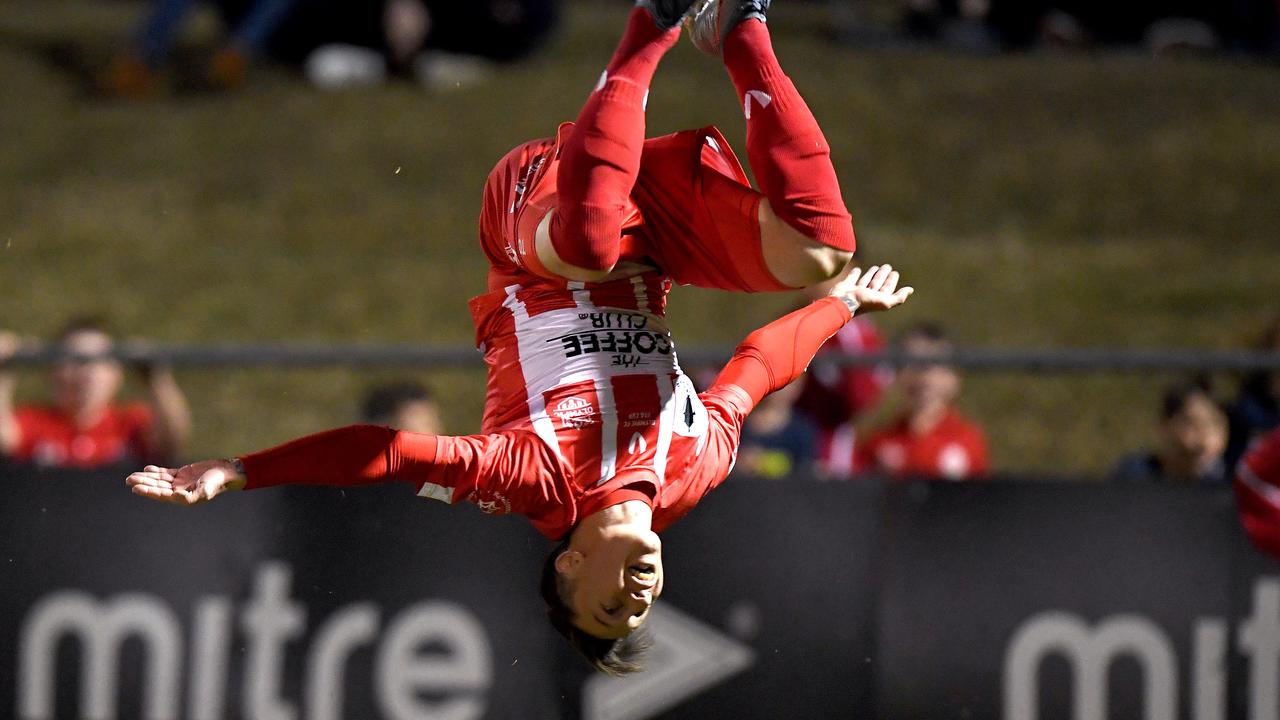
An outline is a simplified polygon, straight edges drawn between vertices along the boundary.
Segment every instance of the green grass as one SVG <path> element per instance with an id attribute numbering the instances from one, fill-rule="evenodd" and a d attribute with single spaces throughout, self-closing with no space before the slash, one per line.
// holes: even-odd
<path id="1" fill-rule="evenodd" d="M 474 241 L 480 191 L 487 171 L 505 150 L 572 117 L 612 49 L 624 9 L 616 4 L 576 4 L 550 50 L 482 85 L 432 96 L 406 84 L 334 95 L 310 90 L 285 71 L 263 71 L 244 92 L 224 96 L 183 93 L 140 104 L 102 102 L 85 93 L 84 77 L 124 39 L 140 5 L 92 0 L 10 0 L 0 21 L 0 172 L 0 326 L 40 336 L 72 314 L 90 310 L 111 316 L 125 333 L 176 342 L 308 340 L 470 343 L 472 333 L 464 302 L 483 287 L 484 264 Z M 920 291 L 909 306 L 882 321 L 888 331 L 924 317 L 943 320 L 965 344 L 988 346 L 1175 346 L 1228 348 L 1240 345 L 1280 306 L 1280 76 L 1270 67 L 1207 59 L 1152 60 L 1136 54 L 1029 55 L 995 58 L 857 51 L 827 44 L 810 9 L 779 2 L 772 25 L 783 61 L 826 129 L 867 261 L 893 260 Z M 1103 472 L 1119 453 L 1147 442 L 1156 393 L 1165 378 L 1048 378 L 971 376 L 962 406 L 988 426 L 999 468 L 1068 472 Z M 196 414 L 196 456 L 241 451 L 352 419 L 361 390 L 388 372 L 183 371 Z M 742 149 L 741 114 L 721 67 L 682 45 L 663 65 L 650 98 L 650 133 L 715 123 Z M 785 294 L 751 298 L 679 288 L 672 296 L 673 326 L 684 344 L 730 343 L 796 301 Z M 478 370 L 425 375 L 440 390 L 451 428 L 467 433 L 478 426 L 484 378 Z M 194 33 L 195 58 L 212 27 L 206 18 Z M 24 398 L 41 394 L 35 376 L 23 383 Z"/>

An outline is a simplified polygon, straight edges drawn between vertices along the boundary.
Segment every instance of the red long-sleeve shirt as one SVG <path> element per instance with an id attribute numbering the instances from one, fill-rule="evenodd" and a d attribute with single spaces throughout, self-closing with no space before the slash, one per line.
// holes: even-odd
<path id="1" fill-rule="evenodd" d="M 644 394 L 615 393 L 615 403 L 607 406 L 582 392 L 569 396 L 583 401 L 554 418 L 551 435 L 541 431 L 530 421 L 487 434 L 459 437 L 422 435 L 365 425 L 331 430 L 243 457 L 249 489 L 282 484 L 356 485 L 396 480 L 414 483 L 420 496 L 451 502 L 466 500 L 495 515 L 513 512 L 526 515 L 541 532 L 552 538 L 564 537 L 582 517 L 626 500 L 643 499 L 654 508 L 654 529 L 661 530 L 689 511 L 728 475 L 735 458 L 743 418 L 764 395 L 787 384 L 802 373 L 822 343 L 851 317 L 848 308 L 839 300 L 825 298 L 753 332 L 739 347 L 711 390 L 697 395 L 680 371 L 658 379 L 660 404 L 651 405 Z M 601 451 L 611 446 L 615 456 L 608 475 L 601 476 Z"/>

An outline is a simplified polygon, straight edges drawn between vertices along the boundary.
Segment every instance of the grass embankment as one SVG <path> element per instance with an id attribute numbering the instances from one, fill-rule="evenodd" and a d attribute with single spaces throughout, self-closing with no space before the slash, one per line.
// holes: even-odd
<path id="1" fill-rule="evenodd" d="M 285 72 L 264 72 L 234 96 L 181 94 L 142 104 L 103 103 L 86 96 L 80 69 L 103 62 L 141 10 L 138 4 L 22 0 L 8 4 L 0 28 L 0 326 L 42 335 L 76 312 L 101 312 L 130 334 L 177 342 L 306 340 L 470 343 L 465 299 L 482 287 L 484 267 L 474 241 L 480 189 L 488 169 L 506 149 L 573 116 L 611 50 L 624 8 L 574 5 L 564 29 L 548 52 L 477 87 L 432 96 L 404 84 L 340 94 L 316 93 Z M 831 46 L 821 39 L 810 10 L 780 3 L 772 22 L 781 57 L 827 130 L 867 261 L 893 260 L 920 290 L 909 307 L 883 320 L 888 332 L 917 319 L 940 318 L 965 345 L 1237 347 L 1280 305 L 1280 77 L 1273 68 L 1213 60 L 1153 61 L 1142 56 L 1094 55 L 969 58 L 933 53 L 871 53 Z M 1119 452 L 1146 442 L 1160 378 L 971 377 L 962 406 L 988 426 L 998 467 L 1069 472 L 1105 470 Z M 183 372 L 196 413 L 195 455 L 226 454 L 351 420 L 358 395 L 377 377 L 346 371 Z M 650 101 L 650 134 L 715 122 L 743 149 L 741 115 L 721 67 L 685 45 L 663 64 Z M 686 344 L 729 343 L 795 301 L 787 296 L 752 297 L 679 289 L 672 296 L 674 328 Z M 462 371 L 429 375 L 456 432 L 475 429 L 482 403 L 482 374 Z M 40 393 L 34 376 L 23 384 L 24 397 Z"/>

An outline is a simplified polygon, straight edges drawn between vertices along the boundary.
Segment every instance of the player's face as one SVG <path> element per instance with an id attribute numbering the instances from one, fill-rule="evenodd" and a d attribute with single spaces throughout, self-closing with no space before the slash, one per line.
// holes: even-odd
<path id="1" fill-rule="evenodd" d="M 655 532 L 646 532 L 606 538 L 582 552 L 570 551 L 563 554 L 563 567 L 559 562 L 556 567 L 570 579 L 571 595 L 569 605 L 574 613 L 574 624 L 580 629 L 595 637 L 611 639 L 624 637 L 643 623 L 651 606 L 662 592 L 664 577 L 661 555 L 661 543 Z"/>

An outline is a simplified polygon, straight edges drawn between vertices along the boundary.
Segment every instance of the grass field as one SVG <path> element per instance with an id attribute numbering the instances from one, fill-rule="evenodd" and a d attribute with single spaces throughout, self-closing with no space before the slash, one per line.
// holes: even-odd
<path id="1" fill-rule="evenodd" d="M 484 265 L 474 242 L 480 190 L 488 169 L 505 150 L 572 117 L 611 51 L 626 4 L 571 3 L 565 26 L 547 52 L 480 85 L 434 96 L 406 84 L 333 95 L 314 91 L 283 70 L 259 73 L 246 91 L 231 95 L 181 93 L 142 104 L 102 102 L 86 93 L 84 77 L 121 43 L 142 5 L 88 0 L 10 0 L 0 18 L 0 305 L 0 325 L 26 334 L 47 334 L 69 315 L 92 310 L 110 316 L 125 334 L 176 342 L 309 340 L 470 343 L 465 300 L 483 287 Z M 1112 54 L 961 57 L 929 52 L 866 52 L 824 42 L 814 11 L 779 2 L 771 23 L 783 62 L 825 126 L 867 261 L 893 260 L 919 289 L 910 306 L 883 321 L 887 331 L 926 317 L 944 321 L 963 344 L 983 346 L 1168 346 L 1228 348 L 1243 344 L 1280 305 L 1280 71 L 1276 68 L 1214 59 L 1162 59 Z M 1118 454 L 1146 442 L 1161 377 L 1045 378 L 970 376 L 962 406 L 989 427 L 997 467 L 1071 473 L 1104 471 Z M 380 376 L 338 371 L 182 372 L 196 412 L 195 455 L 238 452 L 352 419 L 359 393 Z M 721 67 L 683 45 L 659 72 L 649 104 L 651 134 L 715 123 L 742 149 L 741 114 Z M 750 298 L 679 288 L 672 297 L 674 331 L 687 344 L 729 343 L 796 301 L 785 294 Z M 430 374 L 456 433 L 477 428 L 484 380 L 479 370 Z M 23 383 L 24 397 L 40 395 L 37 376 Z M 196 28 L 195 47 L 209 31 L 207 19 Z"/>

